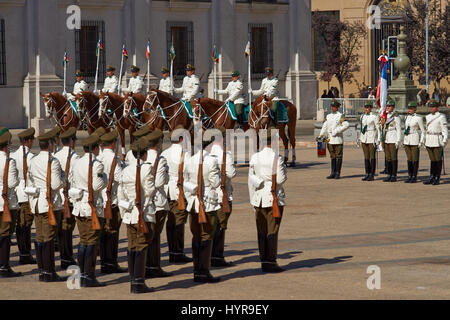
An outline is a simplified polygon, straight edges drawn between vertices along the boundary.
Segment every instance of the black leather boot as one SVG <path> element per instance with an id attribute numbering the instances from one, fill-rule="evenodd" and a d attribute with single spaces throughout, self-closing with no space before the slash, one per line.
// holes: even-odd
<path id="1" fill-rule="evenodd" d="M 187 257 L 184 253 L 184 240 L 185 226 L 184 224 L 180 224 L 175 226 L 175 232 L 176 236 L 175 239 L 175 246 L 173 254 L 170 260 L 170 262 L 179 263 L 187 263 L 192 262 L 192 258 Z"/>
<path id="2" fill-rule="evenodd" d="M 438 185 L 440 184 L 440 180 L 442 169 L 442 160 L 438 161 L 437 161 L 435 165 L 434 177 L 435 177 L 432 183 L 432 185 Z"/>
<path id="3" fill-rule="evenodd" d="M 146 267 L 145 278 L 149 278 L 168 277 L 173 275 L 172 273 L 166 272 L 161 268 L 160 263 L 161 254 L 160 249 L 160 235 L 161 234 L 157 233 L 152 240 L 148 247 L 147 252 L 147 256 Z"/>
<path id="4" fill-rule="evenodd" d="M 17 224 L 16 229 L 16 238 L 20 256 L 19 260 L 19 264 L 23 265 L 30 264 L 36 264 L 36 260 L 32 258 L 31 251 L 31 228 L 25 227 L 19 227 Z"/>
<path id="5" fill-rule="evenodd" d="M 285 271 L 286 270 L 280 267 L 279 267 L 276 261 L 277 257 L 278 234 L 271 234 L 267 236 L 267 244 L 266 261 L 262 263 L 262 271 L 264 272 L 273 273 L 277 273 Z"/>
<path id="6" fill-rule="evenodd" d="M 43 265 L 42 247 L 42 243 L 34 241 L 36 242 L 33 243 L 35 244 L 36 258 L 38 268 L 39 280 L 40 281 L 44 281 L 44 277 L 43 274 L 44 270 Z"/>
<path id="7" fill-rule="evenodd" d="M 2 236 L 4 237 L 0 237 L 0 277 L 5 278 L 15 277 L 22 276 L 22 272 L 14 272 L 11 268 L 9 264 L 10 252 L 11 241 L 10 240 L 10 236 Z"/>
<path id="8" fill-rule="evenodd" d="M 407 161 L 408 173 L 408 178 L 403 182 L 407 183 L 411 183 L 411 182 L 413 175 L 413 162 L 411 161 Z"/>
<path id="9" fill-rule="evenodd" d="M 374 158 L 370 160 L 370 169 L 369 176 L 367 180 L 368 181 L 374 181 L 374 179 L 376 168 L 376 159 Z"/>
<path id="10" fill-rule="evenodd" d="M 392 177 L 393 167 L 392 161 L 387 161 L 387 176 L 384 180 L 383 178 L 383 182 L 390 182 Z"/>
<path id="11" fill-rule="evenodd" d="M 145 270 L 147 254 L 147 248 L 141 251 L 135 251 L 134 256 L 134 278 L 131 283 L 131 287 L 130 292 L 136 294 L 152 292 L 155 290 L 146 286 L 145 281 Z"/>
<path id="12" fill-rule="evenodd" d="M 196 274 L 194 274 L 194 282 L 207 283 L 215 283 L 221 281 L 220 277 L 213 277 L 209 271 L 210 267 L 211 260 L 212 244 L 212 240 L 204 240 L 200 242 L 199 259 L 199 272 Z"/>
<path id="13" fill-rule="evenodd" d="M 169 221 L 167 221 L 166 226 L 166 235 L 168 247 L 169 258 L 169 262 L 173 262 L 173 253 L 174 251 L 176 238 L 175 233 L 175 225 L 173 224 L 169 224 Z"/>
<path id="14" fill-rule="evenodd" d="M 435 178 L 434 173 L 435 175 L 435 168 L 436 166 L 435 161 L 431 161 L 430 166 L 430 175 L 429 179 L 423 182 L 423 184 L 428 185 L 432 184 Z"/>
<path id="15" fill-rule="evenodd" d="M 396 182 L 397 180 L 398 164 L 398 160 L 393 160 L 392 163 L 392 173 L 391 177 L 390 182 Z"/>
<path id="16" fill-rule="evenodd" d="M 258 234 L 258 243 L 259 255 L 261 263 L 265 261 L 266 259 L 267 241 L 267 237 L 266 235 Z"/>
<path id="17" fill-rule="evenodd" d="M 336 164 L 336 170 L 335 179 L 340 179 L 341 171 L 342 167 L 342 163 L 343 159 L 342 158 L 338 158 L 340 159 L 337 159 Z"/>
<path id="18" fill-rule="evenodd" d="M 365 177 L 361 179 L 363 180 L 361 181 L 367 181 L 369 177 L 370 173 L 370 160 L 365 159 Z"/>
<path id="19" fill-rule="evenodd" d="M 411 180 L 410 183 L 415 183 L 417 182 L 417 178 L 419 166 L 419 161 L 415 161 L 411 164 L 413 164 L 413 169 L 412 167 L 413 173 L 413 175 Z"/>
<path id="20" fill-rule="evenodd" d="M 78 261 L 78 265 L 80 269 L 80 286 L 84 288 L 86 276 L 85 270 L 86 252 L 87 246 L 85 245 L 81 245 L 80 243 L 78 250 L 78 256 L 77 254 Z"/>
<path id="21" fill-rule="evenodd" d="M 50 241 L 42 243 L 42 249 L 43 267 L 44 271 L 43 272 L 43 282 L 60 282 L 65 281 L 68 277 L 60 277 L 55 271 L 55 245 L 54 240 L 50 240 Z"/>
<path id="22" fill-rule="evenodd" d="M 84 270 L 86 275 L 84 283 L 84 287 L 101 287 L 105 286 L 105 285 L 98 282 L 96 278 L 95 271 L 97 255 L 97 251 L 98 249 L 97 245 L 90 245 L 86 246 Z"/>
<path id="23" fill-rule="evenodd" d="M 110 252 L 112 268 L 113 273 L 124 273 L 128 272 L 128 268 L 123 268 L 119 266 L 118 261 L 119 240 L 119 233 L 118 231 L 114 233 L 111 233 L 110 242 L 111 242 L 110 246 L 111 254 Z"/>
<path id="24" fill-rule="evenodd" d="M 63 230 L 62 232 L 60 248 L 61 268 L 65 271 L 69 266 L 77 264 L 73 257 L 73 252 L 72 231 L 70 230 Z"/>
<path id="25" fill-rule="evenodd" d="M 211 266 L 216 267 L 229 267 L 234 265 L 234 264 L 225 260 L 224 255 L 225 232 L 226 230 L 219 227 L 217 227 L 213 239 L 212 253 L 211 262 Z"/>
<path id="26" fill-rule="evenodd" d="M 107 247 L 108 243 L 109 235 L 111 235 L 104 230 L 103 229 L 100 233 L 99 248 L 99 252 L 101 268 L 101 273 L 110 273 L 109 270 L 107 263 L 108 263 L 108 252 L 107 254 L 108 249 Z"/>
<path id="27" fill-rule="evenodd" d="M 194 273 L 194 277 L 198 274 L 200 274 L 200 259 L 199 261 L 200 253 L 200 242 L 196 241 L 195 242 L 193 238 L 192 243 L 192 251 L 193 259 Z"/>
<path id="28" fill-rule="evenodd" d="M 331 159 L 331 174 L 326 178 L 329 179 L 334 179 L 336 174 L 336 165 L 337 159 Z"/>
<path id="29" fill-rule="evenodd" d="M 134 280 L 134 265 L 135 257 L 134 259 L 135 251 L 131 251 L 127 250 L 128 267 L 128 271 L 130 276 L 130 286 L 133 282 Z"/>

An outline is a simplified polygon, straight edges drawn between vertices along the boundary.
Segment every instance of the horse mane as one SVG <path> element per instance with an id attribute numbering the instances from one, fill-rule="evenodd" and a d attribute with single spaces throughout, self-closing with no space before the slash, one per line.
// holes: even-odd
<path id="1" fill-rule="evenodd" d="M 222 101 L 217 100 L 209 98 L 199 98 L 198 100 L 200 104 L 204 103 L 208 103 L 213 105 L 217 107 L 218 108 L 222 107 L 225 103 Z"/>
<path id="2" fill-rule="evenodd" d="M 174 103 L 178 101 L 179 100 L 175 97 L 166 92 L 162 91 L 158 89 L 152 89 L 151 91 L 157 92 L 160 95 Z"/>

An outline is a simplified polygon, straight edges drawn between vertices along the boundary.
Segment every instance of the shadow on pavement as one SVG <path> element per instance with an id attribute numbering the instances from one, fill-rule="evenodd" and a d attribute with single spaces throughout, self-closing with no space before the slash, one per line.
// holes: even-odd
<path id="1" fill-rule="evenodd" d="M 289 166 L 288 168 L 291 169 L 295 170 L 300 169 L 305 169 L 316 166 L 324 165 L 326 163 L 320 162 L 310 162 L 302 163 L 296 162 L 296 166 L 294 167 Z"/>
<path id="2" fill-rule="evenodd" d="M 340 257 L 336 257 L 329 259 L 325 258 L 321 258 L 305 260 L 292 262 L 285 266 L 281 265 L 281 267 L 287 269 L 285 270 L 290 270 L 304 268 L 313 268 L 317 266 L 328 264 L 332 264 L 337 263 L 344 262 L 349 259 L 353 258 L 353 256 L 338 256 Z"/>

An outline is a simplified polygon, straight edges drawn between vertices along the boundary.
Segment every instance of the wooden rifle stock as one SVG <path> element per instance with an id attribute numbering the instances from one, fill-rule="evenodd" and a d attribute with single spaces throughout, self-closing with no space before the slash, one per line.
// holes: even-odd
<path id="1" fill-rule="evenodd" d="M 138 211 L 139 216 L 138 219 L 138 231 L 145 234 L 149 233 L 149 231 L 146 223 L 145 222 L 144 216 L 141 205 L 141 183 L 140 174 L 141 176 L 140 167 L 140 152 L 139 149 L 137 155 L 136 176 L 136 181 L 135 185 L 136 195 L 136 207 Z"/>
<path id="2" fill-rule="evenodd" d="M 111 191 L 114 178 L 115 169 L 117 164 L 117 148 L 116 151 L 114 155 L 114 157 L 110 170 L 108 178 L 108 183 L 106 191 L 107 199 L 104 211 L 104 215 L 105 219 L 111 219 L 112 217 L 112 206 Z"/>
<path id="3" fill-rule="evenodd" d="M 69 183 L 68 177 L 70 169 L 70 165 L 71 157 L 72 150 L 70 146 L 69 147 L 68 154 L 66 162 L 65 171 L 65 186 L 63 190 L 64 198 L 64 218 L 70 218 L 71 214 L 69 206 L 69 199 L 68 195 Z"/>
<path id="4" fill-rule="evenodd" d="M 226 152 L 224 149 L 223 154 L 223 158 L 221 170 L 221 188 L 223 196 L 222 197 L 222 212 L 227 213 L 231 212 L 230 205 L 228 199 L 228 195 L 226 189 Z"/>
<path id="5" fill-rule="evenodd" d="M 278 158 L 276 152 L 274 155 L 273 171 L 272 178 L 271 192 L 273 197 L 272 214 L 273 218 L 281 218 L 280 211 L 278 204 L 278 198 L 276 192 L 276 188 L 277 170 Z"/>
<path id="6" fill-rule="evenodd" d="M 53 226 L 57 226 L 56 218 L 54 214 L 53 205 L 51 197 L 51 163 L 52 159 L 50 150 L 48 150 L 48 162 L 47 166 L 46 187 L 46 196 L 48 204 L 48 221 L 49 225 Z"/>
<path id="7" fill-rule="evenodd" d="M 9 167 L 9 160 L 10 162 L 9 155 L 10 155 L 9 150 L 6 152 L 6 156 L 4 172 L 3 177 L 3 183 L 2 196 L 4 204 L 3 211 L 3 219 L 2 217 L 3 222 L 12 222 L 12 218 L 11 213 L 9 209 L 9 202 L 7 196 L 8 185 Z"/>
<path id="8" fill-rule="evenodd" d="M 204 209 L 204 205 L 202 195 L 203 169 L 203 150 L 200 150 L 199 159 L 198 171 L 197 182 L 198 187 L 197 190 L 197 196 L 199 204 L 198 221 L 200 223 L 207 223 L 206 216 Z"/>
<path id="9" fill-rule="evenodd" d="M 181 210 L 185 210 L 186 208 L 185 199 L 184 201 L 183 182 L 183 177 L 184 157 L 184 152 L 182 149 L 180 162 L 178 170 L 178 180 L 177 185 L 179 190 L 178 201 L 178 209 Z"/>
<path id="10" fill-rule="evenodd" d="M 93 151 L 89 150 L 89 159 L 88 180 L 88 201 L 91 209 L 92 229 L 95 230 L 100 230 L 101 226 L 99 220 L 97 216 L 97 211 L 94 203 L 93 194 L 93 169 L 92 156 L 92 152 Z"/>

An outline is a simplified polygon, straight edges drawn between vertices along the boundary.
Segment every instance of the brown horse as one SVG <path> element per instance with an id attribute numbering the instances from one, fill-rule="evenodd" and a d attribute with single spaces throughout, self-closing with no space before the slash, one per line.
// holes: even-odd
<path id="1" fill-rule="evenodd" d="M 61 94 L 57 92 L 52 92 L 45 94 L 40 93 L 40 95 L 43 99 L 43 102 L 45 106 L 46 117 L 54 119 L 59 127 L 64 131 L 71 127 L 74 127 L 78 129 L 80 122 L 79 114 L 73 109 L 68 99 Z"/>
<path id="2" fill-rule="evenodd" d="M 99 116 L 99 111 L 98 113 L 100 107 L 99 96 L 89 91 L 84 91 L 75 95 L 75 100 L 77 104 L 78 109 L 83 121 L 87 128 L 89 135 L 98 128 L 103 127 L 108 128 L 110 123 L 105 122 L 103 118 Z"/>
<path id="3" fill-rule="evenodd" d="M 176 126 L 181 125 L 186 129 L 190 129 L 192 125 L 192 120 L 187 113 L 183 105 L 179 99 L 169 94 L 158 89 L 150 89 L 146 101 L 143 106 L 144 110 L 151 110 L 150 113 L 149 121 L 147 122 L 151 129 L 158 128 L 162 130 L 168 129 L 169 130 L 173 130 Z"/>
<path id="4" fill-rule="evenodd" d="M 134 142 L 134 138 L 132 134 L 136 129 L 133 122 L 128 119 L 125 115 L 125 99 L 121 96 L 115 93 L 105 92 L 100 91 L 99 102 L 100 107 L 99 110 L 99 116 L 109 123 L 115 123 L 118 132 L 121 140 L 122 152 L 123 157 L 126 153 L 125 144 L 125 130 L 128 130 L 130 137 L 130 143 Z"/>
<path id="5" fill-rule="evenodd" d="M 289 143 L 291 144 L 292 150 L 292 159 L 291 166 L 295 168 L 296 162 L 295 146 L 296 144 L 295 135 L 297 111 L 295 105 L 286 100 L 281 100 L 287 109 L 289 119 L 287 124 L 283 123 L 277 122 L 277 128 L 285 148 L 284 162 L 288 165 L 289 153 Z M 266 128 L 269 126 L 271 119 L 269 115 L 270 109 L 272 105 L 272 101 L 264 96 L 262 96 L 255 99 L 253 103 L 249 114 L 248 125 L 257 130 Z M 287 137 L 285 130 L 287 125 L 288 129 L 288 135 Z"/>
<path id="6" fill-rule="evenodd" d="M 145 125 L 144 113 L 143 106 L 146 100 L 146 96 L 140 93 L 135 93 L 129 92 L 124 94 L 124 117 L 126 118 L 137 128 Z"/>

